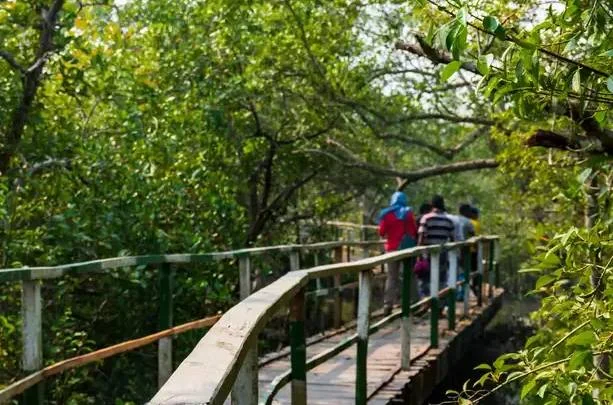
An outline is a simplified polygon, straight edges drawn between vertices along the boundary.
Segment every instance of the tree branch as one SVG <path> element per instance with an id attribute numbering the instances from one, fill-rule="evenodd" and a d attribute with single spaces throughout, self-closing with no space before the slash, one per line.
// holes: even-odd
<path id="1" fill-rule="evenodd" d="M 425 178 L 454 173 L 490 168 L 498 167 L 499 163 L 494 159 L 478 159 L 428 167 L 411 171 L 403 171 L 371 164 L 361 160 L 354 154 L 343 146 L 330 139 L 329 144 L 336 146 L 340 149 L 348 159 L 344 159 L 330 152 L 319 149 L 314 149 L 306 150 L 306 152 L 324 155 L 345 167 L 367 171 L 374 174 L 389 177 L 393 177 L 401 179 L 399 183 L 398 190 L 402 190 L 409 184 Z"/>
<path id="2" fill-rule="evenodd" d="M 42 20 L 40 26 L 40 33 L 39 42 L 34 61 L 31 65 L 31 67 L 23 72 L 23 92 L 19 103 L 12 113 L 4 144 L 0 152 L 0 173 L 5 174 L 21 140 L 24 129 L 26 124 L 38 89 L 40 85 L 41 77 L 47 56 L 53 49 L 53 36 L 55 31 L 58 15 L 64 4 L 64 0 L 54 0 L 47 10 L 43 9 L 42 14 Z"/>
<path id="3" fill-rule="evenodd" d="M 456 162 L 451 164 L 434 166 L 416 170 L 411 172 L 405 172 L 400 177 L 404 180 L 398 185 L 398 190 L 402 190 L 409 184 L 425 178 L 439 176 L 439 175 L 463 172 L 484 169 L 499 167 L 499 163 L 494 159 L 477 159 L 466 161 Z"/>
<path id="4" fill-rule="evenodd" d="M 0 58 L 4 59 L 12 68 L 18 71 L 22 74 L 23 74 L 27 71 L 26 70 L 22 65 L 18 63 L 11 53 L 8 52 L 3 50 L 0 50 Z"/>
<path id="5" fill-rule="evenodd" d="M 477 139 L 488 132 L 488 127 L 482 127 L 473 131 L 461 142 L 455 146 L 449 149 L 446 149 L 429 143 L 423 140 L 396 134 L 382 134 L 377 136 L 382 139 L 394 139 L 410 145 L 415 145 L 427 149 L 436 154 L 449 160 L 451 160 L 459 153 L 471 144 Z"/>
<path id="6" fill-rule="evenodd" d="M 394 45 L 396 49 L 406 51 L 419 56 L 427 58 L 436 64 L 447 64 L 454 60 L 449 53 L 435 49 L 428 45 L 422 37 L 416 35 L 415 37 L 419 44 L 415 44 L 404 42 L 398 42 Z M 480 75 L 480 74 L 475 64 L 470 62 L 466 62 L 462 64 L 461 68 L 475 74 Z"/>

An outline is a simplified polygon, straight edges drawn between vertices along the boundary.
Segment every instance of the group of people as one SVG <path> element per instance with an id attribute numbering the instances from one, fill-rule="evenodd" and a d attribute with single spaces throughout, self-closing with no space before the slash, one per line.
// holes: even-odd
<path id="1" fill-rule="evenodd" d="M 417 219 L 408 203 L 407 196 L 401 192 L 395 192 L 392 197 L 389 206 L 381 211 L 378 217 L 379 234 L 386 239 L 385 250 L 389 252 L 421 245 L 438 245 L 448 242 L 465 240 L 480 233 L 479 210 L 469 204 L 460 204 L 457 216 L 447 211 L 443 197 L 439 195 L 433 196 L 430 202 L 421 205 Z M 387 315 L 399 298 L 400 272 L 400 261 L 389 263 L 384 295 L 384 311 Z M 429 257 L 423 256 L 418 259 L 415 265 L 414 271 L 419 283 L 420 295 L 425 296 L 429 295 L 430 278 Z M 440 278 L 441 284 L 447 284 L 448 255 L 443 252 L 440 256 Z M 471 261 L 476 264 L 476 259 Z"/>

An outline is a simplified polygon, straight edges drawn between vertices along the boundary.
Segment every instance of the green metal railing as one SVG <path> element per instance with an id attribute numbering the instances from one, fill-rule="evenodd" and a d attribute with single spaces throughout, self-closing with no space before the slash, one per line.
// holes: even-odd
<path id="1" fill-rule="evenodd" d="M 368 336 L 393 321 L 401 317 L 401 368 L 407 370 L 410 366 L 410 337 L 412 313 L 422 306 L 429 305 L 431 321 L 431 347 L 438 347 L 439 313 L 439 302 L 444 299 L 454 306 L 457 286 L 464 286 L 464 316 L 468 316 L 469 285 L 472 280 L 478 295 L 478 305 L 482 305 L 481 286 L 484 270 L 496 269 L 497 236 L 482 236 L 465 241 L 436 246 L 418 247 L 364 259 L 349 263 L 326 265 L 289 273 L 265 288 L 253 294 L 226 312 L 216 325 L 204 336 L 193 351 L 152 400 L 150 404 L 223 404 L 232 390 L 232 404 L 253 405 L 258 404 L 258 370 L 249 359 L 257 355 L 257 336 L 271 317 L 287 304 L 290 308 L 291 370 L 279 376 L 270 384 L 264 404 L 271 404 L 275 395 L 286 383 L 291 383 L 291 404 L 305 405 L 307 401 L 307 371 L 338 354 L 353 344 L 357 344 L 355 404 L 362 405 L 367 401 L 367 372 Z M 305 318 L 305 289 L 309 281 L 325 277 L 339 277 L 343 274 L 359 274 L 359 294 L 357 332 L 332 348 L 308 360 L 306 355 Z M 373 267 L 396 261 L 403 261 L 403 282 L 401 310 L 370 326 L 372 275 Z M 410 282 L 414 257 L 429 253 L 431 260 L 430 296 L 420 302 L 410 305 Z M 439 286 L 440 252 L 449 252 L 450 276 L 449 285 L 441 290 Z M 475 272 L 471 272 L 470 246 L 477 246 L 478 260 Z M 464 280 L 459 282 L 455 279 L 462 251 Z M 455 311 L 449 310 L 448 328 L 455 329 Z M 489 247 L 488 266 L 484 267 L 484 245 Z M 493 289 L 488 284 L 488 295 Z"/>

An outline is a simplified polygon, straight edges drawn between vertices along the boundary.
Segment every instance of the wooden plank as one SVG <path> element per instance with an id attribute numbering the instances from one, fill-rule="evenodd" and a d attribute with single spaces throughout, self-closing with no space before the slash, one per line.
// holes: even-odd
<path id="1" fill-rule="evenodd" d="M 72 369 L 122 353 L 127 352 L 148 345 L 157 341 L 162 338 L 179 334 L 192 330 L 211 326 L 222 317 L 218 315 L 194 321 L 178 326 L 150 335 L 140 338 L 120 343 L 94 352 L 64 360 L 47 367 L 16 382 L 1 390 L 0 391 L 0 403 L 3 403 L 20 394 L 26 390 L 44 379 L 63 372 Z"/>

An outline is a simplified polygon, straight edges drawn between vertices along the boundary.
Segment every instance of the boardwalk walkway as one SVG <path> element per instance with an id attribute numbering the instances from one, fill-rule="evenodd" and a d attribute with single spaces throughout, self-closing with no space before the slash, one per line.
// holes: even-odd
<path id="1" fill-rule="evenodd" d="M 400 321 L 396 320 L 369 337 L 368 360 L 368 390 L 369 404 L 387 404 L 404 386 L 408 379 L 409 374 L 400 371 Z M 340 405 L 355 404 L 356 346 L 354 345 L 335 357 L 316 367 L 307 374 L 308 388 L 307 392 L 308 404 L 319 405 L 329 404 Z M 415 317 L 411 337 L 411 357 L 414 363 L 435 351 L 438 353 L 447 346 L 451 340 L 465 329 L 487 306 L 477 307 L 475 297 L 471 297 L 471 319 L 460 320 L 462 315 L 461 304 L 456 310 L 458 323 L 454 332 L 447 331 L 447 320 L 443 318 L 439 320 L 439 349 L 430 349 L 430 321 L 428 313 L 420 317 Z M 288 355 L 261 366 L 259 374 L 259 384 L 260 400 L 264 401 L 267 389 L 274 378 L 290 368 L 290 360 Z M 336 345 L 354 333 L 352 329 L 313 344 L 307 347 L 307 357 L 310 358 Z M 276 396 L 274 404 L 291 404 L 291 386 L 286 385 Z M 394 377 L 402 376 L 404 383 L 400 384 Z M 428 363 L 421 362 L 425 368 Z M 420 370 L 412 370 L 414 374 Z"/>

